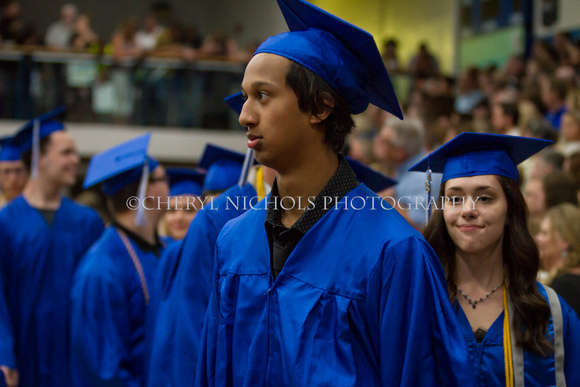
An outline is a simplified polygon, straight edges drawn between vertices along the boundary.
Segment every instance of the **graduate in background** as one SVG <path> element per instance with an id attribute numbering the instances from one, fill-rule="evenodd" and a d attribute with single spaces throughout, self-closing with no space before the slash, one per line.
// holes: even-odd
<path id="1" fill-rule="evenodd" d="M 166 172 L 169 178 L 169 205 L 160 226 L 162 234 L 174 240 L 180 240 L 184 238 L 191 223 L 197 213 L 203 206 L 202 197 L 202 185 L 206 174 L 191 168 L 169 168 Z"/>
<path id="2" fill-rule="evenodd" d="M 551 289 L 536 282 L 539 266 L 539 251 L 527 227 L 527 208 L 519 186 L 518 164 L 552 143 L 551 141 L 504 135 L 465 132 L 459 135 L 412 167 L 411 171 L 425 171 L 429 168 L 435 173 L 443 173 L 440 197 L 449 198 L 442 211 L 436 211 L 425 231 L 426 238 L 438 254 L 446 274 L 450 298 L 468 348 L 475 375 L 479 386 L 580 386 L 580 322 L 574 311 Z"/>
<path id="3" fill-rule="evenodd" d="M 16 365 L 20 375 L 20 386 L 72 386 L 69 362 L 69 332 L 70 310 L 69 298 L 74 271 L 82 256 L 103 231 L 102 221 L 94 210 L 77 204 L 62 195 L 60 191 L 75 184 L 79 160 L 73 139 L 65 130 L 64 124 L 55 120 L 63 109 L 58 109 L 27 123 L 15 136 L 14 142 L 18 145 L 27 169 L 31 170 L 31 175 L 21 195 L 0 211 L 0 271 L 3 276 L 4 292 L 14 333 Z"/>
<path id="4" fill-rule="evenodd" d="M 203 183 L 202 189 L 204 197 L 209 199 L 217 197 L 223 192 L 232 187 L 237 183 L 241 173 L 244 160 L 244 154 L 212 144 L 208 143 L 205 148 L 197 167 L 206 173 Z"/>
<path id="5" fill-rule="evenodd" d="M 156 293 L 149 310 L 148 333 L 151 339 L 151 354 L 148 368 L 149 372 L 147 386 L 169 385 L 182 386 L 194 385 L 195 367 L 205 312 L 211 291 L 211 273 L 213 269 L 213 254 L 217 237 L 221 229 L 226 222 L 244 213 L 248 206 L 243 204 L 244 199 L 254 199 L 253 204 L 257 203 L 257 197 L 263 197 L 269 192 L 275 173 L 268 168 L 254 166 L 250 172 L 247 184 L 241 187 L 237 185 L 242 172 L 243 154 L 208 144 L 198 165 L 207 168 L 207 173 L 204 183 L 204 193 L 220 192 L 224 187 L 229 188 L 213 199 L 204 201 L 204 208 L 200 210 L 192 222 L 185 238 L 181 243 L 170 245 L 165 252 L 155 283 Z"/>
<path id="6" fill-rule="evenodd" d="M 13 142 L 13 137 L 5 137 L 0 140 L 0 209 L 21 194 L 25 186 L 28 179 L 28 173 L 25 166 L 20 157 L 20 152 L 17 146 Z"/>
<path id="7" fill-rule="evenodd" d="M 278 0 L 279 5 L 291 31 L 270 38 L 260 46 L 246 68 L 241 88 L 246 98 L 239 120 L 247 129 L 248 144 L 260 163 L 277 170 L 276 180 L 267 201 L 267 209 L 251 209 L 223 227 L 216 243 L 211 295 L 204 325 L 196 373 L 196 386 L 291 386 L 355 386 L 401 385 L 416 386 L 469 386 L 473 381 L 467 350 L 448 300 L 443 271 L 433 251 L 422 237 L 394 210 L 367 187 L 357 181 L 355 173 L 339 152 L 354 124 L 350 115 L 362 113 L 371 103 L 401 118 L 402 114 L 387 73 L 372 36 L 304 1 Z"/>
<path id="8" fill-rule="evenodd" d="M 72 300 L 71 341 L 72 355 L 71 367 L 75 386 L 142 386 L 145 375 L 145 323 L 147 306 L 151 295 L 151 285 L 165 244 L 157 235 L 157 226 L 163 215 L 163 203 L 167 203 L 168 189 L 167 179 L 164 168 L 146 154 L 151 134 L 146 134 L 93 156 L 90 162 L 84 184 L 85 189 L 101 182 L 101 188 L 107 199 L 113 218 L 112 223 L 84 257 L 75 275 L 71 296 Z"/>

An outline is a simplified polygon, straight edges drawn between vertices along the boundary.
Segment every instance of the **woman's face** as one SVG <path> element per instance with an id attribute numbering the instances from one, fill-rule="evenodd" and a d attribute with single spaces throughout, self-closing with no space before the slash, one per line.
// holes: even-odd
<path id="1" fill-rule="evenodd" d="M 569 114 L 565 114 L 562 119 L 562 129 L 561 133 L 563 138 L 568 142 L 575 141 L 580 141 L 580 126 L 578 122 Z"/>
<path id="2" fill-rule="evenodd" d="M 507 220 L 508 205 L 505 195 L 497 177 L 493 175 L 476 176 L 455 178 L 445 182 L 445 191 L 446 203 L 444 207 L 444 219 L 447 230 L 456 247 L 456 251 L 471 254 L 490 254 L 500 249 L 503 241 L 504 230 Z"/>
<path id="3" fill-rule="evenodd" d="M 194 218 L 198 210 L 202 208 L 201 202 L 198 196 L 176 196 L 169 199 L 170 209 L 165 214 L 165 222 L 167 234 L 170 237 L 176 240 L 183 239 L 186 235 L 190 224 Z"/>
<path id="4" fill-rule="evenodd" d="M 553 228 L 550 220 L 547 216 L 541 221 L 540 230 L 535 237 L 535 240 L 538 246 L 540 253 L 540 264 L 543 269 L 548 269 L 552 266 L 551 263 L 558 260 L 569 247 L 569 243 L 562 237 L 560 233 Z"/>

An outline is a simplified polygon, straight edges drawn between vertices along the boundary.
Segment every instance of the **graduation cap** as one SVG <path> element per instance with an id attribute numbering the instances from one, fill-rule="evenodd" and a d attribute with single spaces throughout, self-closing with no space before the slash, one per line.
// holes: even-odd
<path id="1" fill-rule="evenodd" d="M 242 92 L 238 92 L 236 93 L 231 95 L 225 98 L 224 97 L 224 102 L 226 102 L 231 109 L 239 115 L 240 115 L 245 101 L 243 97 L 243 93 Z"/>
<path id="2" fill-rule="evenodd" d="M 442 182 L 453 178 L 482 175 L 499 175 L 507 177 L 519 182 L 519 172 L 516 165 L 553 143 L 552 141 L 525 137 L 495 134 L 464 132 L 457 136 L 433 152 L 414 166 L 408 171 L 431 171 L 437 173 L 443 173 Z"/>
<path id="3" fill-rule="evenodd" d="M 190 195 L 201 196 L 204 179 L 206 174 L 195 169 L 189 168 L 169 168 L 165 171 L 169 177 L 170 191 L 170 196 Z"/>
<path id="4" fill-rule="evenodd" d="M 244 154 L 211 144 L 207 144 L 201 159 L 198 164 L 198 167 L 203 169 L 207 172 L 204 180 L 203 187 L 203 191 L 219 191 L 224 190 L 236 184 L 240 176 L 245 158 Z"/>
<path id="5" fill-rule="evenodd" d="M 366 110 L 369 102 L 403 119 L 402 113 L 391 82 L 374 39 L 371 34 L 303 0 L 277 0 L 290 31 L 271 37 L 258 47 L 256 53 L 269 53 L 281 56 L 303 65 L 318 75 L 331 85 L 348 103 L 353 114 L 359 114 Z"/>
<path id="6" fill-rule="evenodd" d="M 6 137 L 0 138 L 0 162 L 5 162 L 16 161 L 20 160 L 21 154 L 19 149 L 13 142 L 13 136 L 8 136 Z"/>
<path id="7" fill-rule="evenodd" d="M 154 170 L 159 164 L 157 161 L 147 155 L 147 149 L 150 141 L 151 133 L 147 133 L 134 139 L 130 140 L 99 153 L 91 158 L 83 185 L 85 189 L 101 183 L 101 189 L 105 195 L 110 196 L 120 191 L 124 187 L 141 179 L 138 190 L 139 202 L 142 204 L 144 199 L 150 172 Z M 136 221 L 138 225 L 143 225 L 144 221 L 143 205 L 138 206 Z"/>
<path id="8" fill-rule="evenodd" d="M 361 182 L 373 191 L 377 193 L 397 184 L 398 182 L 384 175 L 362 163 L 347 156 L 346 155 L 346 159 L 356 175 L 357 180 Z"/>
<path id="9" fill-rule="evenodd" d="M 65 130 L 64 124 L 56 119 L 64 113 L 65 108 L 62 106 L 29 121 L 22 127 L 18 131 L 14 136 L 13 141 L 14 146 L 18 147 L 21 154 L 22 154 L 32 149 L 31 179 L 36 179 L 38 171 L 38 160 L 40 152 L 40 141 L 55 132 Z"/>

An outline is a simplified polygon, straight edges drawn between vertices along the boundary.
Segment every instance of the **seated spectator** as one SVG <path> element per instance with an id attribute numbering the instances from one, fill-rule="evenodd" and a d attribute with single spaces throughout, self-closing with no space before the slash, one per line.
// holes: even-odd
<path id="1" fill-rule="evenodd" d="M 546 175 L 542 180 L 545 197 L 546 209 L 549 209 L 557 205 L 564 203 L 570 203 L 578 207 L 578 199 L 576 193 L 576 183 L 572 177 L 566 172 L 561 170 L 557 170 Z"/>
<path id="2" fill-rule="evenodd" d="M 139 30 L 135 35 L 135 41 L 137 46 L 144 51 L 151 51 L 157 48 L 160 37 L 164 34 L 164 28 L 158 24 L 158 19 L 152 14 L 148 14 L 144 20 L 143 25 L 143 29 Z"/>
<path id="3" fill-rule="evenodd" d="M 580 108 L 580 88 L 572 88 L 567 91 L 569 92 L 568 93 L 566 99 L 566 106 L 567 110 L 579 110 Z"/>
<path id="4" fill-rule="evenodd" d="M 247 60 L 247 54 L 240 50 L 236 41 L 223 31 L 217 31 L 205 37 L 205 39 L 200 49 L 202 55 L 213 57 L 223 57 L 230 60 Z"/>
<path id="5" fill-rule="evenodd" d="M 545 117 L 556 130 L 560 130 L 562 117 L 566 112 L 566 100 L 568 89 L 567 84 L 562 80 L 552 77 L 553 78 L 545 79 L 541 84 L 541 94 L 542 102 L 547 110 Z"/>
<path id="6" fill-rule="evenodd" d="M 137 27 L 138 29 L 137 19 L 133 18 L 130 18 L 121 23 L 121 24 L 113 36 L 112 40 L 113 50 L 113 56 L 115 59 L 119 59 L 127 57 L 137 57 L 143 54 L 143 49 L 138 46 L 136 39 Z"/>
<path id="7" fill-rule="evenodd" d="M 507 62 L 505 66 L 505 71 L 507 78 L 508 84 L 514 87 L 519 87 L 523 78 L 525 75 L 526 65 L 525 58 L 521 55 L 513 55 Z"/>
<path id="8" fill-rule="evenodd" d="M 89 16 L 85 14 L 78 15 L 71 38 L 71 47 L 79 49 L 87 49 L 91 47 L 98 47 L 99 43 L 99 38 L 92 28 L 91 24 L 91 20 Z"/>
<path id="9" fill-rule="evenodd" d="M 525 182 L 523 190 L 523 194 L 528 208 L 528 227 L 532 235 L 535 235 L 540 229 L 540 224 L 546 212 L 546 202 L 542 179 L 536 178 Z"/>
<path id="10" fill-rule="evenodd" d="M 564 157 L 562 154 L 552 147 L 549 147 L 535 155 L 534 162 L 534 169 L 531 173 L 531 178 L 538 178 L 542 179 L 546 176 L 562 170 L 563 167 Z"/>
<path id="11" fill-rule="evenodd" d="M 61 11 L 60 20 L 50 25 L 45 36 L 45 44 L 51 47 L 58 48 L 71 47 L 71 39 L 75 26 L 78 10 L 76 6 L 70 3 L 62 6 Z"/>
<path id="12" fill-rule="evenodd" d="M 10 1 L 4 6 L 1 18 L 0 19 L 0 43 L 8 44 L 29 45 L 38 44 L 39 40 L 34 27 L 30 24 L 24 22 L 21 15 L 21 9 L 19 1 Z"/>
<path id="13" fill-rule="evenodd" d="M 553 46 L 555 50 L 558 57 L 560 63 L 568 65 L 571 64 L 578 64 L 579 54 L 578 48 L 574 46 L 571 40 L 570 33 L 564 32 L 566 31 L 561 31 L 554 36 L 553 42 Z"/>
<path id="14" fill-rule="evenodd" d="M 541 230 L 536 236 L 536 241 L 540 250 L 540 261 L 547 282 L 580 316 L 580 208 L 568 203 L 556 206 L 549 211 L 542 222 Z"/>
<path id="15" fill-rule="evenodd" d="M 495 133 L 518 136 L 520 135 L 520 130 L 517 125 L 519 120 L 519 112 L 517 104 L 507 103 L 501 103 L 499 104 L 494 104 L 492 108 L 492 123 Z"/>
<path id="16" fill-rule="evenodd" d="M 396 50 L 398 45 L 397 41 L 394 39 L 390 39 L 383 42 L 383 50 L 381 55 L 383 60 L 384 65 L 389 73 L 393 73 L 399 71 L 399 62 Z"/>
<path id="17" fill-rule="evenodd" d="M 556 68 L 558 61 L 558 56 L 556 52 L 552 46 L 546 41 L 539 40 L 533 43 L 532 52 L 532 57 L 538 66 L 540 71 L 546 71 L 551 72 Z"/>
<path id="18" fill-rule="evenodd" d="M 576 187 L 577 197 L 580 204 L 580 149 L 576 149 L 573 153 L 572 151 L 565 156 L 564 170 L 569 173 L 576 183 Z"/>
<path id="19" fill-rule="evenodd" d="M 478 82 L 479 71 L 476 67 L 471 67 L 462 72 L 460 76 L 457 95 L 455 102 L 455 110 L 460 114 L 465 114 L 470 113 L 473 108 L 485 98 L 479 87 Z"/>
<path id="20" fill-rule="evenodd" d="M 565 144 L 577 142 L 580 142 L 580 110 L 575 109 L 566 112 L 562 118 L 562 127 L 560 135 L 562 140 Z"/>
<path id="21" fill-rule="evenodd" d="M 419 78 L 427 78 L 433 76 L 439 75 L 439 64 L 437 60 L 429 50 L 426 42 L 422 42 L 419 47 L 418 53 L 413 56 L 409 62 L 408 67 L 408 72 L 413 76 Z"/>
<path id="22" fill-rule="evenodd" d="M 394 196 L 398 203 L 396 208 L 415 228 L 420 229 L 424 226 L 426 219 L 426 206 L 427 195 L 425 191 L 425 173 L 409 172 L 409 168 L 414 165 L 425 156 L 425 130 L 421 121 L 417 119 L 407 119 L 403 121 L 393 117 L 386 120 L 375 140 L 374 151 L 378 161 L 388 164 L 393 168 L 392 177 L 398 182 L 393 191 L 381 193 L 380 196 Z M 432 195 L 437 196 L 442 175 L 433 174 Z M 422 208 L 421 203 L 426 205 Z"/>

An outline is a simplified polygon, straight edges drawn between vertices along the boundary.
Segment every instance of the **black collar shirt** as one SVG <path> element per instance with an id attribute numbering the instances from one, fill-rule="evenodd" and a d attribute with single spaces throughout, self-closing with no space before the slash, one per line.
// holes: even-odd
<path id="1" fill-rule="evenodd" d="M 270 260 L 273 278 L 276 279 L 290 255 L 303 236 L 331 209 L 347 194 L 353 189 L 360 184 L 356 179 L 356 175 L 344 157 L 339 155 L 339 165 L 337 170 L 316 198 L 301 198 L 301 202 L 294 202 L 289 199 L 280 198 L 276 181 L 274 182 L 269 199 L 265 227 L 268 236 L 270 248 Z M 282 224 L 282 210 L 295 204 L 307 208 L 297 221 L 289 229 Z"/>

